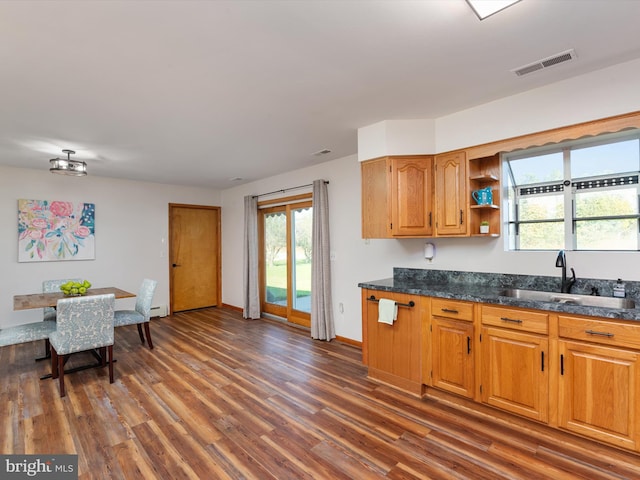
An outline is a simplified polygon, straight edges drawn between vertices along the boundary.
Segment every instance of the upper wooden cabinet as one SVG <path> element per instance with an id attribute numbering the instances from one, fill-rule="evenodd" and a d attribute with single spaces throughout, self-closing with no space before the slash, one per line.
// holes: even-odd
<path id="1" fill-rule="evenodd" d="M 362 220 L 362 238 L 387 238 L 391 237 L 390 228 L 390 194 L 391 178 L 387 157 L 366 161 L 361 163 L 361 198 Z"/>
<path id="2" fill-rule="evenodd" d="M 391 231 L 393 236 L 432 236 L 432 214 L 433 192 L 432 157 L 393 157 L 391 162 Z"/>
<path id="3" fill-rule="evenodd" d="M 467 182 L 466 169 L 466 159 L 464 150 L 435 156 L 435 186 L 436 236 L 459 236 L 467 235 L 469 231 L 468 224 Z"/>
<path id="4" fill-rule="evenodd" d="M 362 238 L 424 237 L 433 235 L 433 213 L 432 209 L 433 197 L 433 156 L 411 156 L 385 157 L 361 163 L 362 195 Z"/>

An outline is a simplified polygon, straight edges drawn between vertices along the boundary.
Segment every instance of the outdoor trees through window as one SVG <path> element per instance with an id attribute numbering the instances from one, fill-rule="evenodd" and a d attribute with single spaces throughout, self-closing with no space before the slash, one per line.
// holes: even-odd
<path id="1" fill-rule="evenodd" d="M 602 136 L 586 140 L 574 141 L 551 147 L 534 148 L 505 156 L 505 184 L 508 190 L 506 197 L 508 217 L 509 248 L 515 250 L 545 250 L 558 249 L 581 250 L 639 250 L 639 204 L 640 144 L 638 132 Z"/>

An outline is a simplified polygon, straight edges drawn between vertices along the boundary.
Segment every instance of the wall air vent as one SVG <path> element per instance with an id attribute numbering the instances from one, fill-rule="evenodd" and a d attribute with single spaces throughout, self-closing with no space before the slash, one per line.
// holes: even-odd
<path id="1" fill-rule="evenodd" d="M 510 70 L 518 76 L 523 76 L 534 72 L 540 70 L 572 60 L 573 60 L 577 57 L 574 50 L 571 49 L 552 56 L 512 70 Z"/>

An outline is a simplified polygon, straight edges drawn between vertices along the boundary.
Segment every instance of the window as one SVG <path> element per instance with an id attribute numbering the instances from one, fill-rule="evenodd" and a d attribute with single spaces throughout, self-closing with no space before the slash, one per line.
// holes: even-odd
<path id="1" fill-rule="evenodd" d="M 639 250 L 640 242 L 639 186 L 640 164 L 640 134 L 634 131 L 590 138 L 586 140 L 572 141 L 550 147 L 541 147 L 504 155 L 509 250 Z"/>

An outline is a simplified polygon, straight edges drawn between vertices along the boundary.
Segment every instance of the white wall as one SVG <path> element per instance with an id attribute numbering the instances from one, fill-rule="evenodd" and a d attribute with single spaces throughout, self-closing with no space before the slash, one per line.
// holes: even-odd
<path id="1" fill-rule="evenodd" d="M 154 305 L 169 304 L 168 255 L 168 203 L 182 203 L 206 205 L 220 205 L 220 195 L 218 191 L 88 176 L 84 178 L 58 176 L 50 173 L 44 163 L 42 170 L 0 167 L 0 224 L 4 226 L 0 241 L 0 293 L 0 328 L 25 323 L 42 320 L 42 309 L 13 312 L 13 295 L 41 292 L 43 280 L 70 277 L 87 278 L 95 287 L 116 286 L 136 293 L 144 277 L 157 279 L 159 283 L 154 299 Z M 17 263 L 17 200 L 21 198 L 93 203 L 96 207 L 96 260 L 23 263 Z M 134 299 L 117 300 L 117 308 L 133 308 Z"/>
<path id="2" fill-rule="evenodd" d="M 539 88 L 436 119 L 436 140 L 437 152 L 443 152 L 564 126 L 640 110 L 640 89 L 638 83 L 640 76 L 640 60 L 634 60 L 584 75 Z M 545 74 L 542 70 L 531 75 Z"/>

